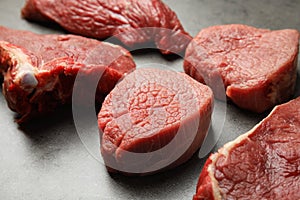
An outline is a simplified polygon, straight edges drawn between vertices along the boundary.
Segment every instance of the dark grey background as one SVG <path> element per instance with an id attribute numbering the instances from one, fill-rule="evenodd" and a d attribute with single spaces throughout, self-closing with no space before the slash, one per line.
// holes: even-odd
<path id="1" fill-rule="evenodd" d="M 197 154 L 188 162 L 174 170 L 147 177 L 125 177 L 121 175 L 115 175 L 111 176 L 106 172 L 105 167 L 95 160 L 87 151 L 77 135 L 74 125 L 70 108 L 61 109 L 50 116 L 40 119 L 36 119 L 24 127 L 19 127 L 14 121 L 14 113 L 8 109 L 4 98 L 0 94 L 0 199 L 6 200 L 13 199 L 138 199 L 191 199 L 195 191 L 197 180 L 205 159 L 200 159 Z M 177 14 L 183 25 L 190 34 L 194 36 L 203 28 L 216 24 L 241 23 L 263 28 L 277 29 L 292 28 L 300 30 L 300 2 L 296 0 L 254 0 L 250 1 L 232 0 L 164 0 Z M 228 104 L 225 122 L 220 139 L 213 151 L 251 128 L 269 112 L 258 115 L 240 110 L 232 104 Z M 20 18 L 20 10 L 24 3 L 24 0 L 0 0 L 0 25 L 18 29 L 25 29 L 40 33 L 63 33 L 62 29 L 54 29 L 28 22 Z M 181 69 L 182 60 L 178 59 L 170 61 L 154 51 L 147 51 L 135 53 L 134 57 L 138 65 L 149 63 L 157 63 L 166 64 Z M 299 96 L 299 77 L 298 79 L 296 96 Z"/>

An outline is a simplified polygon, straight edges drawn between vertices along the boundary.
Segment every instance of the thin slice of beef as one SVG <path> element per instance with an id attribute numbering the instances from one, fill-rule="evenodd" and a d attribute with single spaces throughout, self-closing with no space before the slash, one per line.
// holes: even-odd
<path id="1" fill-rule="evenodd" d="M 100 100 L 103 96 L 110 92 L 119 79 L 125 74 L 135 68 L 135 64 L 129 52 L 121 47 L 107 43 L 72 35 L 41 35 L 26 31 L 15 30 L 3 27 L 0 27 L 0 73 L 4 76 L 3 93 L 7 101 L 9 107 L 20 115 L 19 123 L 24 122 L 33 116 L 49 112 L 59 105 L 71 102 L 73 85 L 78 71 L 81 70 L 88 81 L 97 72 L 103 75 L 100 80 L 97 91 L 96 100 Z M 90 88 L 83 86 L 83 95 L 85 90 Z"/>
<path id="2" fill-rule="evenodd" d="M 89 0 L 82 1 L 80 0 L 27 0 L 26 4 L 22 10 L 22 16 L 29 20 L 43 22 L 53 22 L 57 23 L 65 29 L 73 33 L 99 39 L 104 39 L 114 35 L 121 34 L 116 37 L 127 46 L 132 46 L 136 44 L 154 41 L 159 49 L 165 54 L 174 53 L 179 53 L 184 50 L 191 39 L 189 35 L 183 28 L 175 13 L 165 4 L 160 0 L 145 0 L 141 1 L 137 0 L 97 0 L 99 1 Z M 159 29 L 147 28 L 149 29 L 141 29 L 139 28 L 154 27 Z"/>
<path id="3" fill-rule="evenodd" d="M 287 103 L 275 107 L 270 115 L 248 132 L 240 136 L 235 140 L 226 144 L 216 153 L 211 155 L 207 161 L 201 173 L 197 187 L 197 191 L 193 199 L 209 199 L 213 200 L 230 199 L 300 199 L 300 172 L 299 168 L 300 164 L 300 96 L 298 98 Z"/>
<path id="4" fill-rule="evenodd" d="M 125 77 L 111 92 L 105 99 L 98 117 L 98 121 L 101 131 L 101 150 L 104 161 L 109 171 L 114 172 L 120 172 L 132 175 L 140 175 L 151 174 L 156 172 L 174 167 L 188 160 L 195 152 L 200 147 L 209 127 L 211 118 L 213 99 L 212 90 L 208 87 L 199 83 L 183 73 L 146 68 L 136 70 Z"/>
<path id="5" fill-rule="evenodd" d="M 235 104 L 244 109 L 256 112 L 262 112 L 271 108 L 275 105 L 286 101 L 291 97 L 294 92 L 296 78 L 298 47 L 299 35 L 298 31 L 289 29 L 273 31 L 242 25 L 223 25 L 219 26 L 215 26 L 204 29 L 195 37 L 188 47 L 186 53 L 184 66 L 185 72 L 200 82 L 205 83 L 213 87 L 216 98 L 222 98 L 222 94 L 226 88 L 226 94 Z M 217 84 L 219 79 L 223 80 L 223 84 Z"/>

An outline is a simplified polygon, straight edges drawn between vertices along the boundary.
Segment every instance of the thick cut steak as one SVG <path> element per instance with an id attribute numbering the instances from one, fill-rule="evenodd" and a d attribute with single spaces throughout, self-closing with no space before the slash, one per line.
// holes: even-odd
<path id="1" fill-rule="evenodd" d="M 216 153 L 211 155 L 207 161 L 201 173 L 197 187 L 197 191 L 193 199 L 214 199 L 218 200 L 225 199 L 300 199 L 300 172 L 299 168 L 300 164 L 300 96 L 298 98 L 287 103 L 275 107 L 269 116 L 247 133 L 243 134 L 235 140 L 228 143 Z"/>
<path id="2" fill-rule="evenodd" d="M 26 4 L 22 10 L 22 16 L 29 20 L 44 22 L 50 21 L 57 23 L 65 29 L 73 33 L 95 38 L 100 39 L 104 39 L 117 34 L 124 33 L 116 37 L 126 45 L 131 46 L 135 44 L 153 41 L 162 52 L 167 54 L 173 52 L 178 53 L 184 50 L 191 39 L 189 35 L 183 28 L 175 13 L 166 5 L 160 0 L 98 0 L 99 1 L 91 0 L 55 0 L 27 0 Z M 160 29 L 152 29 L 138 30 L 146 27 L 155 27 Z"/>
<path id="3" fill-rule="evenodd" d="M 98 121 L 101 131 L 101 151 L 106 165 L 110 171 L 117 171 L 132 174 L 149 174 L 176 166 L 188 160 L 201 145 L 204 138 L 207 133 L 210 123 L 212 110 L 213 98 L 212 92 L 210 88 L 194 80 L 185 74 L 172 71 L 167 71 L 156 69 L 145 68 L 138 69 L 126 76 L 111 92 L 105 99 L 98 117 Z"/>
<path id="4" fill-rule="evenodd" d="M 80 36 L 66 35 L 40 35 L 26 31 L 14 30 L 3 27 L 0 27 L 0 73 L 4 76 L 3 92 L 10 108 L 20 115 L 19 123 L 23 122 L 35 115 L 45 113 L 52 110 L 57 106 L 70 102 L 72 94 L 73 83 L 80 68 L 88 81 L 92 77 L 95 72 L 103 73 L 98 86 L 96 98 L 100 99 L 102 95 L 109 93 L 119 79 L 126 73 L 136 68 L 135 64 L 129 52 L 121 47 L 91 39 L 84 38 Z M 87 87 L 82 86 L 84 91 Z"/>
<path id="5" fill-rule="evenodd" d="M 287 101 L 292 95 L 294 91 L 296 78 L 299 32 L 291 29 L 273 31 L 242 25 L 223 25 L 221 26 L 215 26 L 204 29 L 197 35 L 189 45 L 186 52 L 184 67 L 185 72 L 200 82 L 204 82 L 214 88 L 214 94 L 217 98 L 221 98 L 225 88 L 227 97 L 241 108 L 256 112 L 262 112 L 271 108 L 275 105 Z M 223 84 L 215 84 L 219 82 L 223 82 Z"/>

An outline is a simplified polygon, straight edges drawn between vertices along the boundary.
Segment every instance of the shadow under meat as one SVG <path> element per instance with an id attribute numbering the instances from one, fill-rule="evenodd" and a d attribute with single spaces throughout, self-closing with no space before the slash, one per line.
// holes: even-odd
<path id="1" fill-rule="evenodd" d="M 34 141 L 38 143 L 43 142 L 43 143 L 47 143 L 47 137 L 50 141 L 51 140 L 56 137 L 58 131 L 63 130 L 65 125 L 68 124 L 68 128 L 72 127 L 70 128 L 72 129 L 64 132 L 67 134 L 69 134 L 76 131 L 76 130 L 73 124 L 72 109 L 70 105 L 67 106 L 64 106 L 57 108 L 54 112 L 46 114 L 42 116 L 36 117 L 25 123 L 20 125 L 19 128 L 25 135 Z"/>
<path id="2" fill-rule="evenodd" d="M 110 173 L 110 176 L 117 185 L 114 184 L 115 187 L 121 187 L 122 189 L 135 194 L 138 196 L 143 196 L 142 192 L 148 191 L 150 195 L 151 194 L 156 196 L 154 197 L 158 197 L 161 195 L 165 195 L 169 187 L 173 187 L 172 190 L 174 190 L 174 186 L 178 190 L 182 190 L 182 185 L 189 185 L 193 182 L 197 182 L 197 178 L 194 178 L 199 176 L 201 170 L 207 158 L 199 159 L 198 156 L 198 150 L 188 161 L 181 165 L 170 170 L 165 171 L 157 173 L 152 175 L 142 176 L 133 176 L 129 177 L 122 174 L 118 174 Z M 178 184 L 170 186 L 169 182 L 170 183 L 178 183 Z M 190 177 L 186 178 L 188 174 Z M 160 189 L 165 188 L 164 191 Z"/>

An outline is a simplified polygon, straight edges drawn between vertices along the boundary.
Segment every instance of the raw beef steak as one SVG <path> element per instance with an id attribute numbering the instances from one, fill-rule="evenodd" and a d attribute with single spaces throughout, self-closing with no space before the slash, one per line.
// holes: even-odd
<path id="1" fill-rule="evenodd" d="M 156 69 L 145 68 L 138 69 L 126 76 L 111 92 L 105 99 L 98 117 L 98 121 L 101 131 L 101 152 L 108 170 L 132 174 L 147 174 L 174 167 L 188 160 L 201 145 L 204 138 L 207 133 L 210 123 L 212 110 L 213 98 L 212 92 L 209 87 L 201 84 L 184 74 L 172 71 L 167 71 Z"/>
<path id="2" fill-rule="evenodd" d="M 199 199 L 213 199 L 217 200 L 226 199 L 300 199 L 300 172 L 299 168 L 300 164 L 300 96 L 298 98 L 287 103 L 275 107 L 269 116 L 247 133 L 243 134 L 235 140 L 228 143 L 216 153 L 211 155 L 207 161 L 201 173 L 197 187 L 197 191 L 194 196 L 194 200 Z"/>
<path id="3" fill-rule="evenodd" d="M 4 77 L 3 92 L 10 108 L 20 115 L 19 123 L 23 122 L 35 115 L 45 113 L 53 110 L 56 106 L 71 102 L 73 83 L 80 68 L 88 81 L 96 71 L 103 74 L 98 86 L 96 98 L 101 98 L 101 96 L 109 93 L 119 79 L 126 73 L 134 69 L 135 65 L 129 52 L 121 47 L 91 39 L 84 38 L 80 36 L 66 35 L 40 35 L 26 31 L 14 30 L 3 27 L 0 27 L 0 72 Z M 83 87 L 83 91 L 89 87 Z"/>
<path id="4" fill-rule="evenodd" d="M 237 105 L 242 108 L 256 112 L 262 112 L 273 107 L 275 105 L 286 101 L 291 97 L 294 92 L 296 78 L 298 47 L 299 33 L 295 30 L 282 30 L 272 31 L 264 29 L 258 29 L 253 27 L 242 25 L 224 25 L 220 26 L 215 26 L 204 29 L 195 37 L 188 47 L 186 53 L 184 66 L 185 72 L 200 82 L 205 83 L 214 88 L 214 95 L 218 98 L 224 94 L 224 86 L 226 91 L 226 95 Z M 223 84 L 217 84 L 218 78 L 223 80 Z"/>
<path id="5" fill-rule="evenodd" d="M 159 49 L 164 53 L 178 53 L 184 50 L 192 38 L 186 33 L 176 15 L 171 9 L 160 0 L 100 0 L 96 1 L 92 0 L 87 0 L 83 1 L 79 0 L 27 0 L 26 4 L 22 10 L 22 16 L 29 20 L 44 22 L 50 21 L 55 22 L 72 33 L 78 34 L 99 39 L 104 39 L 117 34 L 125 33 L 117 36 L 119 40 L 129 47 L 135 44 L 154 41 Z M 138 29 L 146 27 L 156 27 L 157 29 Z"/>

